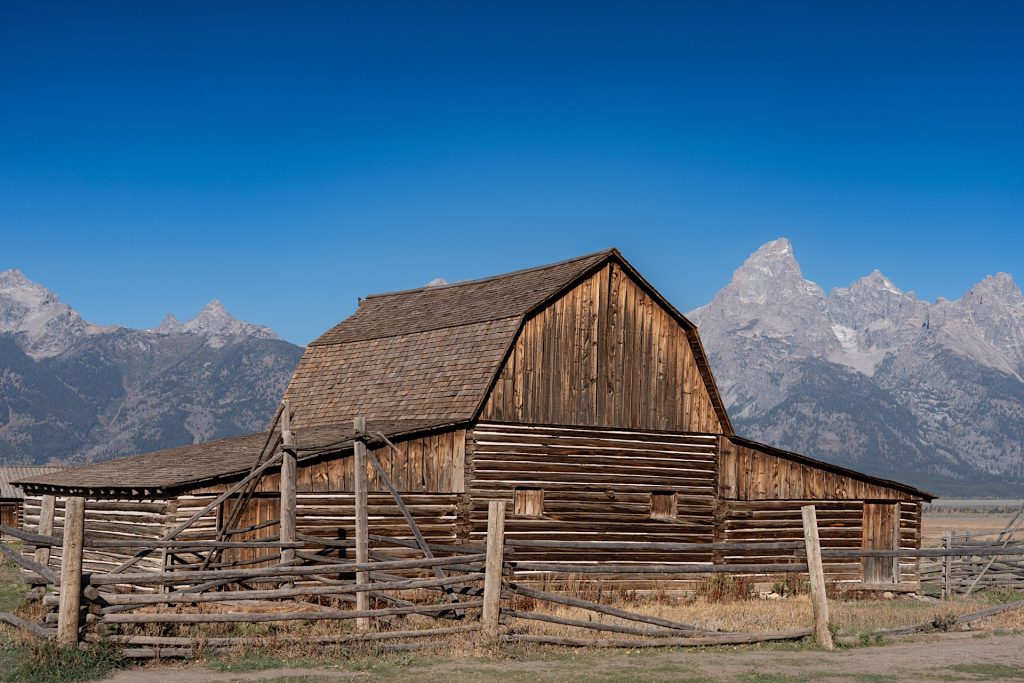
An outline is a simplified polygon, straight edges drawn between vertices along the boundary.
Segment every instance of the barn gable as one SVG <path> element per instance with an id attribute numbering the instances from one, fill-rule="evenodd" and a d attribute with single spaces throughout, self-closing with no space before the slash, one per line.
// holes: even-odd
<path id="1" fill-rule="evenodd" d="M 526 321 L 500 371 L 480 415 L 481 419 L 511 422 L 717 433 L 731 430 L 693 326 L 672 308 L 623 261 L 615 258 L 533 314 Z"/>
<path id="2" fill-rule="evenodd" d="M 613 249 L 554 264 L 479 280 L 366 297 L 354 314 L 311 343 L 284 394 L 295 411 L 294 424 L 299 427 L 347 424 L 356 416 L 382 420 L 427 420 L 467 423 L 483 415 L 495 419 L 516 420 L 539 414 L 572 424 L 584 423 L 593 416 L 610 425 L 732 432 L 694 326 L 668 303 Z M 541 394 L 555 399 L 550 409 L 540 407 Z M 515 393 L 524 380 L 530 394 Z M 575 335 L 571 345 L 562 343 L 565 334 Z"/>

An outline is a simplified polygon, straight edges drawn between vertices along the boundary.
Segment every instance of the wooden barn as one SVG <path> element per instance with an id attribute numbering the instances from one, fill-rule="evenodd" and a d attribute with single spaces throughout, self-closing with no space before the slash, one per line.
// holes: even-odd
<path id="1" fill-rule="evenodd" d="M 20 486 L 16 486 L 13 482 L 58 471 L 64 468 L 54 466 L 9 466 L 0 468 L 0 525 L 16 528 L 20 526 L 25 496 L 24 492 Z"/>
<path id="2" fill-rule="evenodd" d="M 297 446 L 297 528 L 300 535 L 347 539 L 353 534 L 353 418 L 364 417 L 368 433 L 380 435 L 371 447 L 429 540 L 453 545 L 483 540 L 489 500 L 508 500 L 508 539 L 703 542 L 802 540 L 800 506 L 815 503 L 824 548 L 919 548 L 922 504 L 933 497 L 926 492 L 751 441 L 734 434 L 695 326 L 667 301 L 614 249 L 554 264 L 479 280 L 366 297 L 354 314 L 310 343 L 285 393 Z M 25 515 L 29 528 L 38 519 L 39 495 L 86 496 L 89 533 L 158 538 L 250 473 L 278 432 L 271 431 L 141 455 L 25 480 L 33 499 Z M 227 499 L 186 532 L 196 538 L 241 529 L 249 539 L 277 535 L 280 473 L 269 469 L 240 511 L 238 496 Z M 536 548 L 518 555 L 565 564 L 598 559 L 624 563 L 743 563 L 757 560 L 741 553 L 671 553 L 617 549 L 578 551 Z M 869 557 L 862 560 L 826 560 L 826 572 L 838 582 L 913 588 L 918 580 L 916 563 Z M 370 533 L 408 536 L 408 527 L 374 470 L 369 471 Z M 86 569 L 103 570 L 124 560 L 117 553 L 86 552 Z M 255 563 L 262 559 L 239 549 L 236 560 Z M 152 554 L 149 566 L 176 561 Z"/>

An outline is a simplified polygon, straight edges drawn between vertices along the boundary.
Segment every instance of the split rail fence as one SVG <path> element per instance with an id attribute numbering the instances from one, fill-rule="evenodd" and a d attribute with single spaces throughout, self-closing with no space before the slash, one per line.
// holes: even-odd
<path id="1" fill-rule="evenodd" d="M 366 475 L 355 477 L 355 539 L 331 539 L 298 534 L 295 529 L 295 463 L 287 409 L 282 420 L 282 451 L 254 468 L 251 474 L 161 539 L 87 538 L 84 532 L 86 500 L 74 496 L 65 500 L 62 536 L 53 535 L 54 498 L 44 496 L 37 533 L 3 527 L 2 531 L 21 540 L 31 555 L 0 544 L 0 553 L 20 566 L 46 609 L 42 623 L 33 623 L 12 614 L 0 613 L 0 620 L 30 633 L 68 645 L 105 640 L 122 646 L 125 657 L 190 657 L 205 649 L 293 642 L 332 644 L 371 642 L 383 649 L 412 649 L 434 646 L 436 638 L 467 632 L 488 642 L 525 642 L 594 647 L 681 647 L 796 639 L 812 636 L 824 647 L 832 648 L 822 558 L 929 558 L 980 557 L 1005 563 L 1024 555 L 1024 544 L 1008 540 L 995 548 L 951 544 L 937 549 L 855 550 L 821 548 L 814 505 L 802 508 L 804 541 L 768 543 L 635 543 L 505 539 L 505 501 L 489 502 L 486 546 L 428 544 L 383 468 L 367 448 L 364 422 L 356 420 L 355 472 L 365 473 L 371 465 L 391 493 L 409 525 L 411 538 L 370 534 Z M 814 621 L 807 628 L 773 633 L 725 633 L 544 589 L 544 577 L 569 570 L 575 575 L 612 576 L 623 574 L 672 577 L 725 573 L 752 576 L 801 573 L 809 578 Z M 245 496 L 245 486 L 277 461 L 281 468 L 281 512 L 276 539 L 236 540 L 229 532 L 204 540 L 178 538 L 190 523 L 227 499 Z M 618 564 L 602 562 L 557 563 L 515 559 L 519 552 L 541 549 L 581 550 L 740 553 L 771 551 L 778 560 L 763 564 Z M 195 635 L 200 625 L 266 622 L 334 622 L 353 621 L 355 629 L 336 629 L 316 635 L 286 631 L 272 636 Z M 131 552 L 131 558 L 107 572 L 82 572 L 84 548 Z M 523 632 L 530 621 L 580 628 L 581 638 Z M 224 550 L 250 549 L 253 558 L 226 561 Z M 50 567 L 53 548 L 60 548 L 60 567 Z M 158 565 L 139 564 L 155 553 L 163 559 Z M 536 609 L 538 603 L 573 608 L 569 610 Z M 419 556 L 395 558 L 394 549 L 415 553 Z M 187 636 L 175 631 L 187 626 Z"/>

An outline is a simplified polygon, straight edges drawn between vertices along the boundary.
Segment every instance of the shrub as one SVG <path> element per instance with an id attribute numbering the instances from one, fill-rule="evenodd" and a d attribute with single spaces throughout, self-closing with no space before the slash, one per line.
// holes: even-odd
<path id="1" fill-rule="evenodd" d="M 712 574 L 701 579 L 696 590 L 696 594 L 710 602 L 727 602 L 750 599 L 754 596 L 752 578 L 728 574 Z"/>

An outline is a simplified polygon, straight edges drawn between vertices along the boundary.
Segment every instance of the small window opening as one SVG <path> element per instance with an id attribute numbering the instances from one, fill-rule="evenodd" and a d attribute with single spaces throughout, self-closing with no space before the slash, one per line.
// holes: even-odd
<path id="1" fill-rule="evenodd" d="M 650 517 L 653 519 L 673 520 L 677 518 L 678 507 L 677 504 L 677 493 L 670 491 L 659 491 L 651 493 L 651 506 Z"/>
<path id="2" fill-rule="evenodd" d="M 543 515 L 543 507 L 544 493 L 543 489 L 537 488 L 515 488 L 514 513 L 517 516 L 534 517 L 539 517 Z"/>

